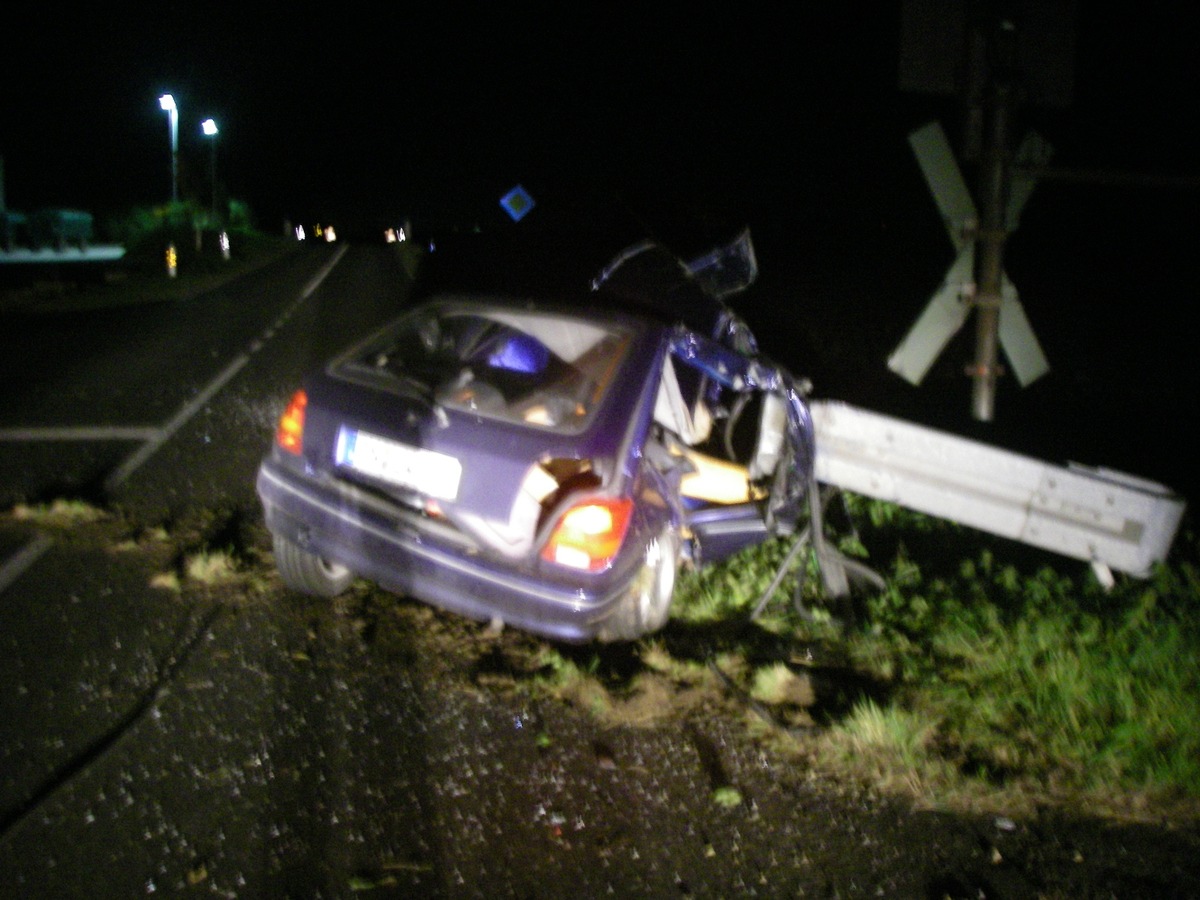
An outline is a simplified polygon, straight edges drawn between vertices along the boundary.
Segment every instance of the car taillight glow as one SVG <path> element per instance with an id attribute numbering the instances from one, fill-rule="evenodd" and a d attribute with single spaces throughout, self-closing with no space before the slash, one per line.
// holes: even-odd
<path id="1" fill-rule="evenodd" d="M 568 567 L 589 571 L 598 571 L 607 567 L 617 555 L 627 530 L 632 510 L 632 501 L 628 499 L 593 498 L 572 507 L 560 517 L 541 554 L 544 559 Z"/>
<path id="2" fill-rule="evenodd" d="M 303 447 L 303 433 L 307 400 L 306 393 L 302 390 L 297 390 L 293 395 L 279 420 L 276 435 L 276 445 L 284 451 L 297 456 L 301 454 Z"/>

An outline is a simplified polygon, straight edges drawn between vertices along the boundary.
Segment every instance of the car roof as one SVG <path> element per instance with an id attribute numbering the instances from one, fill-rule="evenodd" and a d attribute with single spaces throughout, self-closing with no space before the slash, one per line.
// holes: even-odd
<path id="1" fill-rule="evenodd" d="M 438 239 L 421 263 L 415 295 L 421 299 L 446 294 L 506 296 L 579 309 L 602 307 L 622 311 L 670 325 L 680 322 L 708 336 L 724 308 L 720 301 L 706 293 L 677 256 L 652 240 L 629 241 L 626 234 L 541 231 L 517 233 L 463 233 Z"/>
<path id="2" fill-rule="evenodd" d="M 652 241 L 644 241 L 627 248 L 592 280 L 595 293 L 613 306 L 639 312 L 670 324 L 680 322 L 706 335 L 712 334 L 724 308 L 720 301 L 706 293 L 681 260 L 666 248 Z"/>
<path id="3" fill-rule="evenodd" d="M 438 237 L 423 255 L 416 283 L 416 294 L 475 293 L 503 294 L 541 299 L 566 296 L 585 296 L 589 294 L 591 278 L 611 254 L 607 247 L 597 246 L 573 235 L 553 235 L 542 232 L 465 232 Z"/>

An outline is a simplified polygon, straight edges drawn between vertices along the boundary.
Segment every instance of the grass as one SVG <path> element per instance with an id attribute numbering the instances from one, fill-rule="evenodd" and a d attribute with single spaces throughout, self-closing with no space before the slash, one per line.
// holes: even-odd
<path id="1" fill-rule="evenodd" d="M 234 580 L 238 573 L 238 567 L 232 552 L 217 550 L 205 550 L 187 556 L 183 567 L 188 578 L 203 584 L 212 585 Z"/>
<path id="2" fill-rule="evenodd" d="M 49 528 L 60 527 L 68 527 L 75 524 L 98 521 L 106 518 L 108 514 L 103 510 L 87 502 L 73 499 L 59 498 L 47 504 L 18 504 L 13 507 L 10 513 L 14 520 Z"/>
<path id="3" fill-rule="evenodd" d="M 1106 592 L 1084 568 L 1014 547 L 995 545 L 966 529 L 881 503 L 855 501 L 855 514 L 890 550 L 885 589 L 866 597 L 862 622 L 838 637 L 856 673 L 886 687 L 882 699 L 862 699 L 830 722 L 819 743 L 819 755 L 831 767 L 947 801 L 984 792 L 1081 798 L 1125 813 L 1154 804 L 1200 805 L 1200 681 L 1194 663 L 1200 656 L 1200 579 L 1194 535 L 1180 535 L 1173 558 L 1147 581 L 1124 579 Z M 779 546 L 758 547 L 681 583 L 679 622 L 691 623 L 748 614 L 784 552 Z M 786 607 L 771 612 L 770 629 L 802 640 L 832 640 L 828 620 L 807 620 Z M 778 662 L 760 667 L 753 677 L 758 698 L 768 700 L 781 685 Z M 803 585 L 807 602 L 821 603 L 811 569 Z M 862 556 L 863 541 L 856 537 L 842 543 L 843 549 Z M 975 555 L 949 556 L 950 548 L 973 549 Z"/>

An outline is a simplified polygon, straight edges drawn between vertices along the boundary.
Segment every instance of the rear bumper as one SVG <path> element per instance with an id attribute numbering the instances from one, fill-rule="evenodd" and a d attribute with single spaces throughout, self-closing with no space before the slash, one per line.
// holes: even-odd
<path id="1" fill-rule="evenodd" d="M 554 581 L 479 553 L 452 530 L 412 513 L 390 507 L 352 486 L 334 481 L 318 482 L 298 476 L 269 458 L 261 464 L 256 483 L 268 530 L 395 593 L 409 595 L 442 609 L 480 621 L 497 618 L 514 627 L 557 640 L 578 643 L 604 637 L 605 622 L 616 612 L 628 593 L 628 580 L 606 572 L 590 582 Z"/>

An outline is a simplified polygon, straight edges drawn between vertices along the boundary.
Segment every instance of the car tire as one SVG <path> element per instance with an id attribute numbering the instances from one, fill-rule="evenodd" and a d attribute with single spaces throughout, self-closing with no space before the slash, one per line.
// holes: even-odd
<path id="1" fill-rule="evenodd" d="M 348 588 L 354 579 L 354 573 L 342 565 L 331 562 L 300 547 L 286 538 L 275 536 L 273 542 L 276 566 L 284 583 L 289 587 L 302 593 L 329 598 L 337 597 Z"/>
<path id="2" fill-rule="evenodd" d="M 668 620 L 673 596 L 679 561 L 680 539 L 675 529 L 668 524 L 646 547 L 642 564 L 630 585 L 622 608 L 611 624 L 610 634 L 612 640 L 632 640 L 662 628 Z"/>

